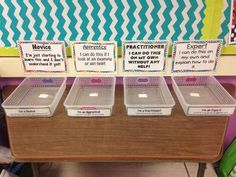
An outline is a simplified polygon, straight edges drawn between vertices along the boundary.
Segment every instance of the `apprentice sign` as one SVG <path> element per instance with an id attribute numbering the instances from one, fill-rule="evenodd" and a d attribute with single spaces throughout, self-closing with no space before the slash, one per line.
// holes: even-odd
<path id="1" fill-rule="evenodd" d="M 18 45 L 21 59 L 22 59 L 25 72 L 65 72 L 66 70 L 66 63 L 65 46 L 63 41 L 18 41 Z"/>
<path id="2" fill-rule="evenodd" d="M 168 49 L 168 43 L 165 41 L 127 41 L 123 42 L 123 71 L 126 72 L 134 72 L 138 71 L 145 72 L 163 72 L 165 69 L 165 60 L 167 55 Z"/>
<path id="3" fill-rule="evenodd" d="M 173 56 L 172 68 L 172 72 L 206 72 L 215 71 L 217 64 L 217 60 L 219 59 L 221 51 L 222 40 L 208 40 L 206 41 L 190 41 L 178 42 L 174 42 L 173 47 L 173 51 L 172 58 Z"/>
<path id="4" fill-rule="evenodd" d="M 94 42 L 78 41 L 72 43 L 72 54 L 75 61 L 75 63 L 76 71 L 80 73 L 116 73 L 117 47 L 117 46 L 116 42 L 102 42 L 98 41 Z"/>

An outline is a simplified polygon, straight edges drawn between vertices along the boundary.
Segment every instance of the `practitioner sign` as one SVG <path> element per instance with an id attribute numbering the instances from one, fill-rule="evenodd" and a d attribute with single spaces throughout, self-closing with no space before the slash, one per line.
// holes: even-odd
<path id="1" fill-rule="evenodd" d="M 142 72 L 163 72 L 165 69 L 165 60 L 167 55 L 168 49 L 168 43 L 165 41 L 127 41 L 123 42 L 123 71 L 126 72 L 137 72 L 135 71 Z"/>

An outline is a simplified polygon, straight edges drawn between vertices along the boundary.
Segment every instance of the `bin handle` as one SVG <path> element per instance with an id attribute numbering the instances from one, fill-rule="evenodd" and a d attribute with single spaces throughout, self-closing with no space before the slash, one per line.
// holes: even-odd
<path id="1" fill-rule="evenodd" d="M 137 81 L 137 83 L 141 83 L 140 84 L 144 83 L 148 83 L 149 82 L 149 78 L 145 77 L 141 77 L 143 78 L 138 78 Z"/>
<path id="2" fill-rule="evenodd" d="M 102 82 L 102 80 L 98 78 L 95 78 L 91 79 L 91 81 L 94 85 L 95 84 L 97 83 L 97 84 Z"/>
<path id="3" fill-rule="evenodd" d="M 196 82 L 197 80 L 197 78 L 195 77 L 188 77 L 184 80 L 187 82 Z"/>
<path id="4" fill-rule="evenodd" d="M 51 83 L 49 84 L 53 83 L 53 79 L 51 78 L 46 78 L 42 79 L 42 82 L 46 84 L 48 84 Z"/>

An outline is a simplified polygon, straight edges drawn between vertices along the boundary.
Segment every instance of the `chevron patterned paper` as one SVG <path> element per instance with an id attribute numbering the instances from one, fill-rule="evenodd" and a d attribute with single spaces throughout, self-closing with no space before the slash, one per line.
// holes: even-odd
<path id="1" fill-rule="evenodd" d="M 204 11 L 206 8 L 206 0 L 116 0 L 29 0 L 1 0 L 0 7 L 0 47 L 15 47 L 18 40 L 63 40 L 68 43 L 74 40 L 116 40 L 120 46 L 122 40 L 176 40 L 187 40 L 200 39 L 202 35 L 201 29 L 204 27 L 203 20 L 205 16 Z M 230 0 L 224 0 L 224 8 L 223 6 L 220 34 L 218 38 L 227 39 L 228 31 L 228 26 L 230 19 Z"/>

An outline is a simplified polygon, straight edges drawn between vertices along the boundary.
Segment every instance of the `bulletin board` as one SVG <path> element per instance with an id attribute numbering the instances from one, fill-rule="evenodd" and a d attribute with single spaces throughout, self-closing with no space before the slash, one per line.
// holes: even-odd
<path id="1" fill-rule="evenodd" d="M 18 40 L 64 40 L 67 45 L 72 41 L 77 40 L 104 40 L 117 41 L 119 46 L 121 46 L 121 41 L 126 40 L 164 40 L 173 41 L 207 39 L 223 39 L 224 45 L 222 52 L 224 54 L 236 54 L 236 47 L 232 46 L 228 46 L 230 18 L 231 12 L 232 0 L 161 0 L 144 0 L 146 1 L 124 0 L 90 1 L 82 0 L 48 1 L 36 0 L 38 1 L 22 1 L 18 0 L 14 1 L 3 0 L 0 5 L 0 56 L 18 56 L 17 43 Z M 67 50 L 68 55 L 71 56 L 70 48 L 68 47 Z"/>

